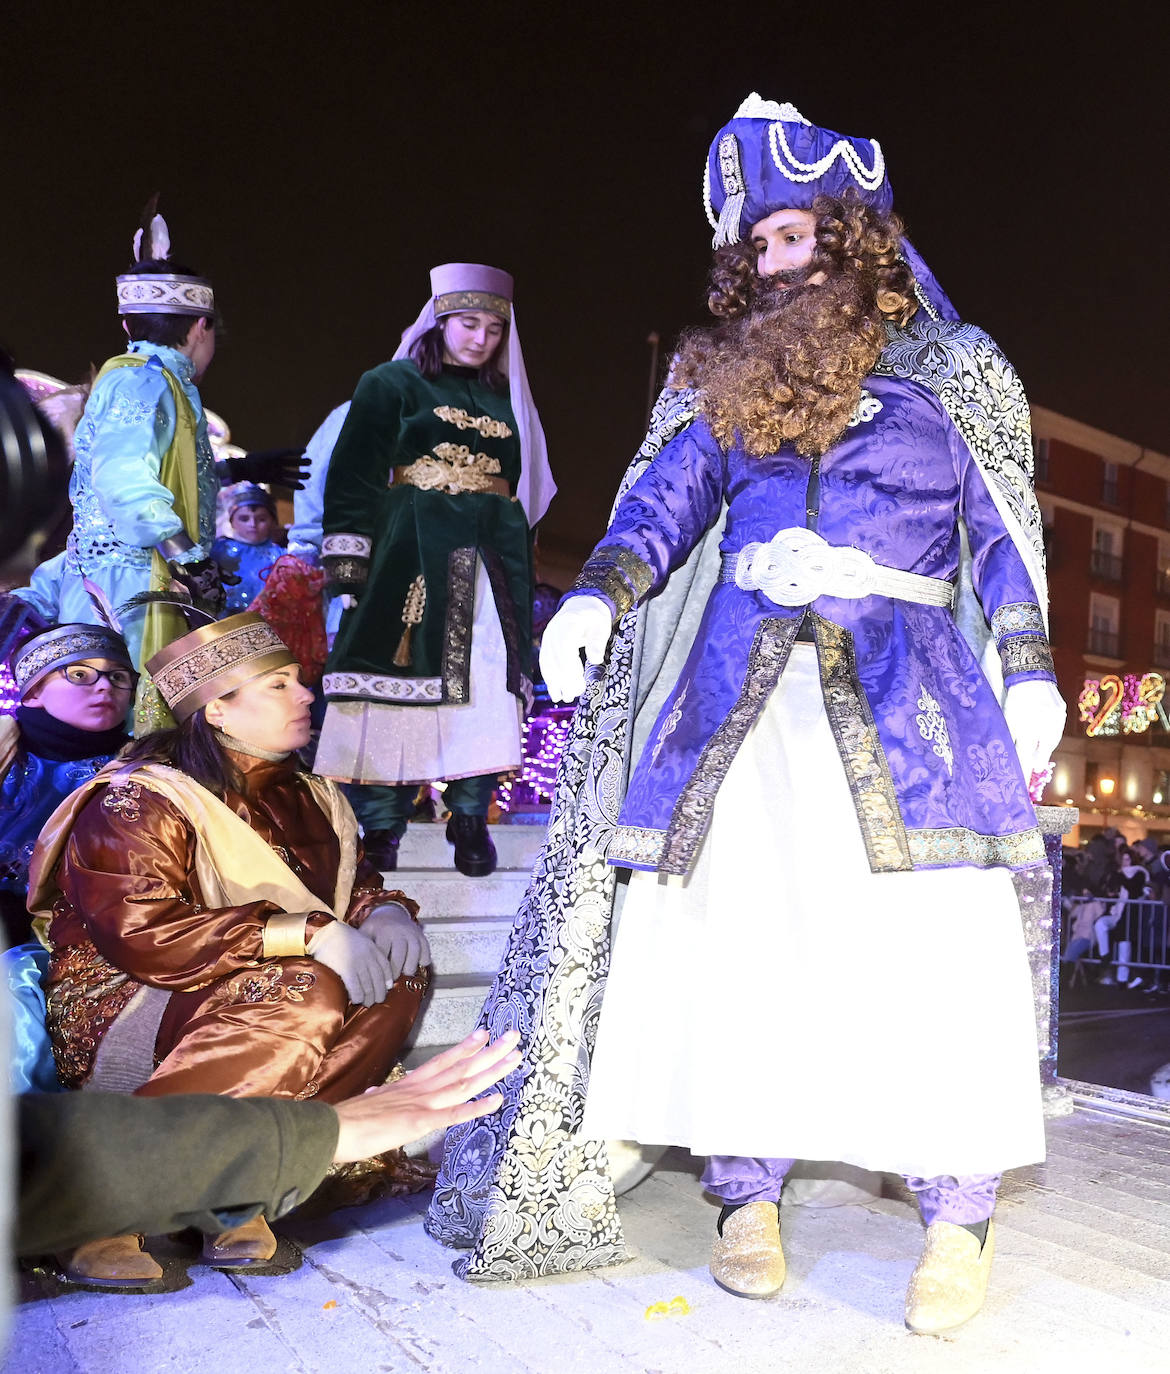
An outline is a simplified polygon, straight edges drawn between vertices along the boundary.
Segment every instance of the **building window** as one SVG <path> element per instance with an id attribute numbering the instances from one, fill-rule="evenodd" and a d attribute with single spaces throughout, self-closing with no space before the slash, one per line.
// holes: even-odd
<path id="1" fill-rule="evenodd" d="M 1036 482 L 1049 482 L 1049 440 L 1045 438 L 1039 438 L 1033 437 L 1034 477 Z M 1170 501 L 1170 494 L 1167 499 Z"/>
<path id="2" fill-rule="evenodd" d="M 1091 575 L 1098 579 L 1109 582 L 1120 583 L 1122 579 L 1122 565 L 1120 532 L 1109 526 L 1098 525 L 1094 531 L 1094 544 L 1091 554 Z"/>
<path id="3" fill-rule="evenodd" d="M 1170 541 L 1160 538 L 1159 543 L 1156 585 L 1156 589 L 1159 596 L 1170 599 Z"/>
<path id="4" fill-rule="evenodd" d="M 1103 472 L 1102 501 L 1104 505 L 1116 506 L 1120 505 L 1119 488 L 1119 472 L 1117 463 L 1103 462 Z"/>
<path id="5" fill-rule="evenodd" d="M 1159 610 L 1155 612 L 1155 626 L 1154 663 L 1157 668 L 1170 668 L 1170 613 Z"/>
<path id="6" fill-rule="evenodd" d="M 1120 604 L 1117 599 L 1093 593 L 1090 597 L 1090 621 L 1086 653 L 1116 659 L 1120 657 L 1120 637 L 1119 628 Z"/>

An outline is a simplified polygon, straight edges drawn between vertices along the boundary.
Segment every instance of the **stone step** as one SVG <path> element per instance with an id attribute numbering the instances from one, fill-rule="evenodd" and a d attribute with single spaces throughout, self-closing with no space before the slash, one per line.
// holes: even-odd
<path id="1" fill-rule="evenodd" d="M 419 1017 L 406 1044 L 406 1051 L 426 1050 L 432 1053 L 461 1040 L 475 1028 L 491 983 L 491 977 L 480 974 L 437 974 L 433 980 Z M 417 1057 L 427 1058 L 429 1054 Z"/>
<path id="2" fill-rule="evenodd" d="M 399 854 L 399 869 L 450 869 L 453 863 L 453 848 L 446 840 L 444 823 L 411 822 L 401 843 Z M 500 870 L 522 870 L 529 873 L 545 838 L 546 824 L 506 824 L 489 826 L 489 831 L 497 851 Z"/>
<path id="3" fill-rule="evenodd" d="M 412 869 L 401 867 L 396 871 L 385 875 L 386 886 L 399 889 L 419 903 L 421 920 L 428 922 L 475 916 L 505 917 L 510 920 L 518 910 L 528 885 L 529 875 L 526 870 L 498 871 L 488 877 L 470 878 L 453 869 Z"/>
<path id="4" fill-rule="evenodd" d="M 510 917 L 484 916 L 457 916 L 444 919 L 428 919 L 424 913 L 422 921 L 431 948 L 433 967 L 444 974 L 480 974 L 485 982 L 490 982 L 503 957 L 512 925 Z"/>

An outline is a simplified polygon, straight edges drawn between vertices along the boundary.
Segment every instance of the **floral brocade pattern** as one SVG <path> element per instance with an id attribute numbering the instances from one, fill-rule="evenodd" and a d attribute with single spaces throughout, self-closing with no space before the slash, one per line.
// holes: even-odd
<path id="1" fill-rule="evenodd" d="M 603 1142 L 578 1139 L 591 1051 L 610 955 L 610 924 L 617 873 L 604 859 L 603 848 L 615 831 L 624 769 L 637 616 L 629 616 L 617 627 L 605 670 L 591 674 L 560 762 L 548 833 L 479 1023 L 496 1035 L 515 1027 L 521 1034 L 522 1065 L 502 1083 L 504 1106 L 493 1116 L 450 1129 L 426 1227 L 441 1242 L 471 1249 L 455 1266 L 460 1277 L 475 1280 L 517 1280 L 620 1263 L 627 1258 Z M 690 394 L 665 390 L 654 409 L 650 432 L 623 484 L 623 492 L 670 438 L 694 417 Z"/>
<path id="2" fill-rule="evenodd" d="M 851 633 L 819 616 L 813 615 L 826 713 L 845 768 L 870 866 L 874 873 L 905 871 L 914 867 L 890 771 L 868 701 L 859 683 Z"/>
<path id="3" fill-rule="evenodd" d="M 133 997 L 141 985 L 109 963 L 90 941 L 55 949 L 51 955 L 47 989 L 47 1025 L 61 1082 L 68 1089 L 80 1089 L 89 1078 L 102 1037 Z"/>

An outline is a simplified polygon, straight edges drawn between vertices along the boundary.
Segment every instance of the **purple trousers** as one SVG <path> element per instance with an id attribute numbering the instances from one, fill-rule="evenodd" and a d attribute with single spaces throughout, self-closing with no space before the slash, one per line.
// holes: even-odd
<path id="1" fill-rule="evenodd" d="M 976 1223 L 992 1217 L 1001 1175 L 905 1177 L 906 1186 L 916 1195 L 923 1220 L 928 1225 L 940 1220 L 962 1225 Z M 757 1201 L 778 1201 L 785 1176 L 794 1163 L 793 1159 L 710 1156 L 702 1177 L 704 1188 L 727 1204 L 742 1204 Z"/>

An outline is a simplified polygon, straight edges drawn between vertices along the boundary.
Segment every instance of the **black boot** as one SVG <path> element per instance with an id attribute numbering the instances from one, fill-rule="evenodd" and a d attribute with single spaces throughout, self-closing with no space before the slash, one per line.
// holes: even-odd
<path id="1" fill-rule="evenodd" d="M 495 869 L 497 861 L 496 850 L 488 832 L 486 816 L 453 813 L 448 822 L 446 832 L 447 841 L 454 845 L 454 865 L 463 875 L 476 877 L 490 875 Z"/>
<path id="2" fill-rule="evenodd" d="M 401 836 L 389 830 L 367 831 L 363 837 L 365 856 L 368 861 L 383 872 L 395 871 L 397 867 L 398 851 Z"/>

